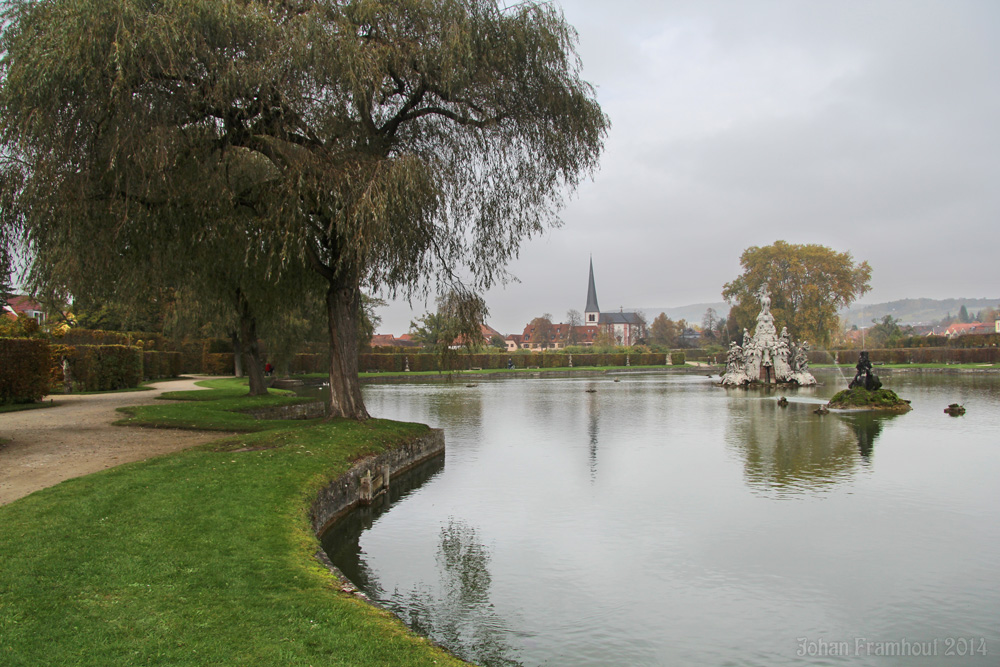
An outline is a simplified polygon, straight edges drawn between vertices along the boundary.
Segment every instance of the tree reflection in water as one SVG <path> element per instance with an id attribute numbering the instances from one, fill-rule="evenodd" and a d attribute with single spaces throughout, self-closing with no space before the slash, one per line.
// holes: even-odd
<path id="1" fill-rule="evenodd" d="M 484 666 L 520 666 L 520 662 L 511 657 L 515 653 L 506 638 L 509 631 L 502 616 L 495 611 L 490 601 L 490 589 L 492 578 L 489 568 L 491 553 L 482 543 L 475 528 L 462 521 L 451 518 L 446 526 L 441 528 L 436 556 L 440 583 L 436 592 L 429 590 L 416 590 L 403 594 L 397 591 L 388 602 L 390 607 L 414 630 L 446 646 L 456 655 Z"/>
<path id="2" fill-rule="evenodd" d="M 779 409 L 775 400 L 735 399 L 730 406 L 726 437 L 728 445 L 739 452 L 744 462 L 744 474 L 747 485 L 755 492 L 779 498 L 821 492 L 851 478 L 859 461 L 853 435 L 841 420 L 831 415 L 821 416 L 812 414 L 816 404 L 791 402 L 787 408 Z"/>
<path id="3" fill-rule="evenodd" d="M 867 412 L 856 412 L 858 413 L 837 415 L 850 425 L 856 436 L 859 452 L 864 463 L 870 465 L 875 441 L 881 432 L 885 423 L 900 416 L 900 414 Z"/>

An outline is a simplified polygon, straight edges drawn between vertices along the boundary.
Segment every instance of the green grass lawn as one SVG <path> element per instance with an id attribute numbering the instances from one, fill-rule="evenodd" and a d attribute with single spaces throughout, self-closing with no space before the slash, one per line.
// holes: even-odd
<path id="1" fill-rule="evenodd" d="M 0 508 L 0 663 L 6 667 L 48 665 L 459 665 L 463 663 L 408 632 L 397 619 L 339 591 L 336 579 L 313 558 L 317 547 L 306 514 L 319 487 L 348 469 L 353 460 L 426 432 L 426 426 L 377 420 L 366 422 L 262 422 L 234 413 L 226 428 L 241 424 L 244 433 L 209 445 L 63 482 Z M 238 381 L 222 380 L 187 405 L 188 417 L 167 414 L 163 423 L 218 424 L 220 407 L 288 401 L 284 396 L 240 401 Z M 153 407 L 134 410 L 136 420 L 152 425 L 157 418 Z"/>

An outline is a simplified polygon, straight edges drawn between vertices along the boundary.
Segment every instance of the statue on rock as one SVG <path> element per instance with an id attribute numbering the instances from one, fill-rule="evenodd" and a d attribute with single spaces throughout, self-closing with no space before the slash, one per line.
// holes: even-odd
<path id="1" fill-rule="evenodd" d="M 745 328 L 742 347 L 732 342 L 727 358 L 727 367 L 720 383 L 726 386 L 746 386 L 752 384 L 794 383 L 801 385 L 813 385 L 817 382 L 808 370 L 808 343 L 800 342 L 798 346 L 794 346 L 785 326 L 778 335 L 770 309 L 771 300 L 765 284 L 760 293 L 761 310 L 757 317 L 757 325 L 752 337 Z"/>
<path id="2" fill-rule="evenodd" d="M 867 351 L 861 351 L 858 362 L 856 366 L 856 373 L 855 377 L 849 385 L 849 390 L 858 387 L 863 387 L 869 391 L 874 391 L 880 389 L 882 384 L 877 375 L 873 372 L 871 362 Z"/>

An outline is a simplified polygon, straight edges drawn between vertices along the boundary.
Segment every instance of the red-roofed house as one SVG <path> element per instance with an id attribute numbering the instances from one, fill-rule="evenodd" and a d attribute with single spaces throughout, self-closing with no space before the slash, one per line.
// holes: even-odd
<path id="1" fill-rule="evenodd" d="M 3 309 L 7 315 L 14 314 L 15 318 L 20 315 L 35 318 L 39 325 L 45 323 L 46 317 L 45 313 L 41 305 L 34 301 L 31 297 L 24 295 L 18 295 L 12 297 L 7 300 L 7 307 Z"/>
<path id="2" fill-rule="evenodd" d="M 480 324 L 481 341 L 475 341 L 476 344 L 489 345 L 494 336 L 503 338 L 502 334 L 485 324 Z M 466 345 L 466 341 L 464 336 L 459 336 L 450 347 L 453 349 L 457 349 Z"/>
<path id="3" fill-rule="evenodd" d="M 978 322 L 970 323 L 955 323 L 949 326 L 945 331 L 945 335 L 949 337 L 959 336 L 973 334 L 988 334 L 996 332 L 996 325 L 985 324 Z"/>
<path id="4" fill-rule="evenodd" d="M 575 340 L 574 344 L 568 342 L 569 334 L 571 325 L 563 323 L 553 323 L 550 328 L 549 341 L 546 346 L 549 349 L 560 349 L 569 344 L 582 345 L 588 346 L 593 345 L 595 338 L 599 335 L 600 327 L 593 325 L 586 325 L 576 326 L 572 328 Z M 519 349 L 539 350 L 543 349 L 541 342 L 532 340 L 535 335 L 535 328 L 529 322 L 521 335 L 508 336 L 508 350 L 513 351 L 511 345 L 511 338 L 517 336 Z"/>

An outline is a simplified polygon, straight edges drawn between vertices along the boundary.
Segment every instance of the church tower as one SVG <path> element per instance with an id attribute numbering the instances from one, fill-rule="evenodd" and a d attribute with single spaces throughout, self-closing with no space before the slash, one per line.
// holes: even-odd
<path id="1" fill-rule="evenodd" d="M 600 310 L 598 304 L 594 276 L 592 256 L 591 256 L 587 301 L 584 316 L 584 325 L 595 325 L 599 324 L 600 318 Z"/>

